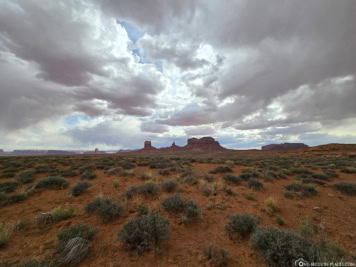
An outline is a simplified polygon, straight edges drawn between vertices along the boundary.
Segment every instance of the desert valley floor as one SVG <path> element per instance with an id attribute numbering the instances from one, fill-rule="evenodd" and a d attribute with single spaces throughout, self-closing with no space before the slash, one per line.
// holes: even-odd
<path id="1" fill-rule="evenodd" d="M 356 262 L 356 151 L 325 148 L 321 150 L 304 150 L 300 152 L 270 153 L 251 152 L 247 153 L 184 153 L 178 154 L 132 153 L 86 156 L 0 157 L 0 266 L 62 266 L 75 261 L 65 253 L 70 238 L 81 237 L 84 245 L 82 251 L 70 250 L 81 254 L 75 258 L 81 260 L 78 266 L 263 266 L 273 265 L 280 266 L 294 262 L 293 255 L 273 250 L 281 250 L 273 239 L 266 240 L 268 248 L 264 247 L 261 240 L 263 232 L 271 226 L 283 233 L 290 233 L 304 244 L 317 247 L 320 255 L 317 259 L 339 262 Z M 135 230 L 125 225 L 140 218 L 151 222 L 150 215 L 155 214 L 153 221 L 162 223 L 150 232 L 151 236 L 144 239 L 138 225 Z M 86 235 L 76 233 L 73 229 L 80 224 Z M 299 248 L 298 255 L 305 256 L 308 248 Z M 138 236 L 133 237 L 129 230 L 137 231 Z M 234 215 L 247 215 L 244 220 Z M 70 237 L 63 238 L 65 233 Z"/>

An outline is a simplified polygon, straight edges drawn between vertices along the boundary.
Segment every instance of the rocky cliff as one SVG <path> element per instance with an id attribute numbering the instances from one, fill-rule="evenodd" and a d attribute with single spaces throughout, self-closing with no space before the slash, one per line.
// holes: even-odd
<path id="1" fill-rule="evenodd" d="M 307 148 L 310 147 L 302 143 L 284 143 L 282 144 L 272 144 L 264 146 L 261 147 L 261 150 L 266 151 L 286 151 L 299 149 L 303 148 Z"/>

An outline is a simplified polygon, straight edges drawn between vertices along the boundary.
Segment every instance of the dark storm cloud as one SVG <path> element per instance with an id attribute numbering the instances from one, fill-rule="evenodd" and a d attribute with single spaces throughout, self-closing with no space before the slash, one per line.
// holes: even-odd
<path id="1" fill-rule="evenodd" d="M 140 70 L 133 66 L 133 60 L 127 52 L 127 46 L 131 44 L 128 38 L 116 39 L 124 36 L 115 20 L 97 16 L 93 9 L 99 8 L 89 1 L 70 2 L 66 1 L 49 2 L 17 0 L 0 2 L 0 74 L 1 83 L 0 92 L 1 112 L 0 129 L 18 129 L 26 127 L 49 118 L 53 118 L 76 111 L 83 112 L 91 116 L 119 114 L 125 114 L 137 116 L 147 116 L 156 105 L 155 95 L 163 90 L 164 86 L 157 75 L 144 67 Z M 117 47 L 123 47 L 124 53 L 116 51 Z M 94 13 L 87 15 L 88 11 Z"/>
<path id="2" fill-rule="evenodd" d="M 144 37 L 138 41 L 138 45 L 142 48 L 146 55 L 150 60 L 163 60 L 167 62 L 172 62 L 183 71 L 188 70 L 197 69 L 209 64 L 208 60 L 202 59 L 196 59 L 196 52 L 200 44 L 189 43 L 182 47 L 178 47 L 179 40 L 173 39 L 166 43 L 153 40 L 155 39 L 149 38 L 149 39 Z"/>
<path id="3" fill-rule="evenodd" d="M 128 1 L 124 0 L 102 0 L 100 3 L 103 9 L 107 14 L 134 22 L 138 25 L 158 33 L 164 30 L 170 30 L 172 25 L 176 22 L 177 24 L 186 26 L 193 17 L 196 11 L 198 1 L 194 0 L 179 0 L 181 1 L 171 0 L 164 1 L 156 0 L 147 0 L 143 1 L 137 0 L 132 0 Z"/>

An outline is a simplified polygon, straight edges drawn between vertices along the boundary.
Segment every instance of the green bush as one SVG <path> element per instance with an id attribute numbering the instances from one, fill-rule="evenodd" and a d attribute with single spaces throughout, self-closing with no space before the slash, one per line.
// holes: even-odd
<path id="1" fill-rule="evenodd" d="M 81 175 L 81 179 L 85 179 L 90 180 L 95 179 L 97 176 L 95 173 L 88 171 L 86 172 L 85 172 Z"/>
<path id="2" fill-rule="evenodd" d="M 147 196 L 151 196 L 154 195 L 160 191 L 160 187 L 156 184 L 152 182 L 148 182 L 142 185 L 138 186 L 138 193 L 141 194 L 142 194 L 147 197 Z"/>
<path id="3" fill-rule="evenodd" d="M 186 206 L 186 200 L 179 194 L 177 193 L 173 195 L 166 198 L 161 201 L 161 203 L 165 211 L 166 210 L 168 212 L 172 212 L 176 213 L 183 212 Z"/>
<path id="4" fill-rule="evenodd" d="M 113 200 L 100 197 L 97 197 L 96 199 L 88 203 L 85 208 L 85 211 L 89 213 L 93 213 L 102 218 L 103 221 L 108 221 L 119 217 L 121 214 L 123 210 L 123 206 L 114 202 Z"/>
<path id="5" fill-rule="evenodd" d="M 129 220 L 129 222 L 125 224 L 118 234 L 118 239 L 125 245 L 135 250 L 140 253 L 149 250 L 158 246 L 164 240 L 168 237 L 169 224 L 168 220 L 160 216 L 158 212 L 154 212 L 147 215 L 145 215 Z"/>
<path id="6" fill-rule="evenodd" d="M 203 253 L 205 257 L 211 264 L 212 265 L 218 267 L 226 266 L 228 264 L 229 258 L 230 257 L 228 252 L 224 249 L 222 248 L 218 248 L 213 245 L 211 245 L 208 247 L 203 249 Z"/>
<path id="7" fill-rule="evenodd" d="M 251 237 L 250 240 L 251 247 L 261 253 L 262 255 L 271 266 L 278 266 L 282 267 L 289 266 L 294 266 L 296 260 L 301 258 L 308 262 L 341 262 L 345 256 L 345 252 L 338 246 L 323 240 L 314 242 L 311 240 L 306 239 L 295 233 L 278 229 L 273 227 L 259 227 Z"/>
<path id="8" fill-rule="evenodd" d="M 57 222 L 60 221 L 68 219 L 72 217 L 74 213 L 74 209 L 72 208 L 68 208 L 56 207 L 58 208 L 54 208 L 51 212 L 51 214 L 53 218 L 53 220 Z"/>
<path id="9" fill-rule="evenodd" d="M 69 182 L 65 179 L 62 177 L 54 176 L 50 176 L 48 177 L 43 179 L 38 182 L 35 187 L 37 189 L 41 188 L 56 189 L 62 189 L 66 188 L 69 184 Z"/>
<path id="10" fill-rule="evenodd" d="M 90 187 L 90 184 L 86 181 L 82 182 L 79 182 L 71 187 L 70 192 L 71 195 L 74 196 L 78 196 L 86 192 L 88 190 L 86 189 Z"/>
<path id="11" fill-rule="evenodd" d="M 223 179 L 229 183 L 231 183 L 237 185 L 241 183 L 242 181 L 242 179 L 238 176 L 229 174 L 225 174 L 223 177 Z"/>
<path id="12" fill-rule="evenodd" d="M 98 231 L 98 229 L 92 227 L 86 224 L 77 224 L 79 225 L 75 225 L 65 228 L 59 232 L 58 231 L 57 237 L 59 242 L 58 247 L 61 250 L 63 250 L 69 241 L 74 238 L 79 237 L 80 237 L 87 240 L 91 240 Z"/>
<path id="13" fill-rule="evenodd" d="M 335 189 L 343 193 L 348 195 L 355 196 L 356 194 L 356 183 L 345 182 L 341 182 L 333 185 Z"/>
<path id="14" fill-rule="evenodd" d="M 35 177 L 34 178 L 35 173 L 31 171 L 29 171 L 21 173 L 17 179 L 18 182 L 23 184 L 30 183 L 34 181 Z"/>
<path id="15" fill-rule="evenodd" d="M 17 187 L 20 184 L 16 182 L 2 182 L 4 183 L 0 183 L 0 192 L 10 193 L 15 191 Z"/>
<path id="16" fill-rule="evenodd" d="M 184 216 L 182 219 L 183 223 L 188 223 L 197 219 L 200 218 L 201 212 L 201 211 L 199 207 L 194 200 L 187 200 L 185 204 L 184 215 Z"/>
<path id="17" fill-rule="evenodd" d="M 248 186 L 249 188 L 253 188 L 254 190 L 261 191 L 263 188 L 263 184 L 255 178 L 250 178 L 248 181 Z"/>
<path id="18" fill-rule="evenodd" d="M 309 197 L 307 196 L 312 196 L 317 194 L 317 190 L 312 186 L 304 184 L 298 183 L 293 183 L 291 184 L 285 185 L 285 188 L 289 191 L 297 192 L 301 192 L 302 196 Z"/>
<path id="19" fill-rule="evenodd" d="M 209 172 L 213 174 L 222 173 L 226 173 L 231 172 L 232 174 L 233 170 L 230 167 L 226 166 L 218 166 L 213 170 Z"/>
<path id="20" fill-rule="evenodd" d="M 168 181 L 164 181 L 161 185 L 162 190 L 167 192 L 171 192 L 175 190 L 177 188 L 178 184 L 175 180 L 166 180 Z"/>
<path id="21" fill-rule="evenodd" d="M 27 194 L 23 193 L 18 193 L 20 194 L 15 194 L 8 197 L 7 199 L 7 203 L 9 204 L 18 203 L 23 201 L 27 199 L 28 198 Z"/>
<path id="22" fill-rule="evenodd" d="M 229 216 L 230 221 L 226 224 L 225 228 L 230 238 L 234 236 L 236 234 L 242 237 L 244 237 L 250 234 L 255 231 L 256 228 L 259 223 L 259 219 L 255 216 L 250 214 L 244 213 L 242 214 L 236 214 Z"/>

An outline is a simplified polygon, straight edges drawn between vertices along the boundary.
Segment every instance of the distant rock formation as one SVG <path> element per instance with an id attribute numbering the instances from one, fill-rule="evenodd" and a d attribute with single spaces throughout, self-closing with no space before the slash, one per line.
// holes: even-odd
<path id="1" fill-rule="evenodd" d="M 0 154 L 4 153 L 4 150 L 2 149 L 0 149 Z"/>
<path id="2" fill-rule="evenodd" d="M 299 149 L 303 148 L 307 148 L 310 147 L 302 143 L 284 143 L 282 144 L 272 144 L 264 146 L 261 147 L 261 150 L 266 151 L 286 151 Z"/>
<path id="3" fill-rule="evenodd" d="M 144 148 L 139 150 L 140 151 L 154 151 L 152 150 L 159 151 L 188 151 L 192 150 L 203 151 L 222 151 L 227 150 L 227 149 L 221 146 L 218 141 L 211 137 L 204 137 L 199 139 L 197 138 L 192 138 L 188 139 L 187 145 L 182 147 L 178 146 L 177 146 L 174 141 L 171 146 L 158 149 L 152 146 L 151 141 L 145 141 L 144 144 Z"/>
<path id="4" fill-rule="evenodd" d="M 95 148 L 94 153 L 98 153 L 99 151 L 99 149 L 97 148 Z"/>
<path id="5" fill-rule="evenodd" d="M 144 144 L 144 148 L 141 150 L 146 150 L 144 151 L 149 150 L 156 150 L 156 148 L 152 146 L 151 141 L 145 141 Z"/>
<path id="6" fill-rule="evenodd" d="M 188 141 L 187 145 L 183 147 L 186 150 L 194 150 L 213 151 L 222 151 L 227 149 L 223 147 L 219 144 L 220 143 L 211 137 L 204 137 L 199 139 L 197 138 L 192 138 L 188 139 Z"/>

